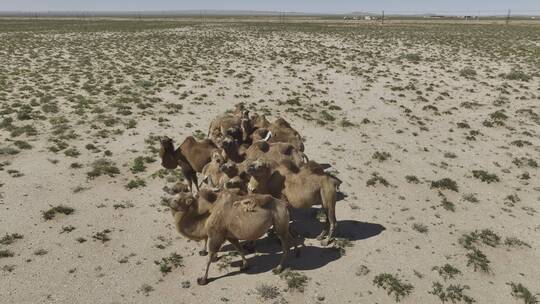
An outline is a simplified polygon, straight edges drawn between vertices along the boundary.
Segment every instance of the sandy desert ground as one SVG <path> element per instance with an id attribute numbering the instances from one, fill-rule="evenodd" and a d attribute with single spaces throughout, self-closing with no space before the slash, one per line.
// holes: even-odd
<path id="1" fill-rule="evenodd" d="M 537 303 L 540 298 L 540 158 L 540 24 L 397 24 L 284 24 L 228 22 L 199 23 L 174 20 L 63 20 L 1 19 L 0 32 L 0 303 L 385 303 Z M 295 229 L 307 238 L 301 256 L 288 258 L 289 271 L 280 276 L 270 272 L 279 260 L 279 245 L 268 239 L 259 240 L 256 253 L 248 256 L 252 268 L 239 273 L 240 258 L 225 245 L 222 259 L 211 268 L 209 285 L 197 286 L 196 278 L 202 274 L 205 258 L 198 255 L 200 244 L 183 239 L 176 231 L 168 207 L 163 203 L 164 187 L 176 183 L 182 174 L 161 169 L 158 153 L 159 136 L 167 135 L 180 142 L 188 135 L 203 137 L 212 118 L 242 101 L 253 111 L 287 119 L 305 137 L 306 153 L 312 160 L 331 165 L 331 170 L 345 182 L 340 187 L 345 197 L 337 203 L 338 240 L 326 248 L 314 239 L 320 230 L 316 209 L 295 213 Z"/>

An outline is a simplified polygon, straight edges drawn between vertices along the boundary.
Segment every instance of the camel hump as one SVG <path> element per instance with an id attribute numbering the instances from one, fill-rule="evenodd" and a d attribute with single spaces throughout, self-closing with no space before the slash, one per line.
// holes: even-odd
<path id="1" fill-rule="evenodd" d="M 290 171 L 294 173 L 299 173 L 300 169 L 294 162 L 288 159 L 285 159 L 281 161 L 281 165 L 288 169 Z"/>
<path id="2" fill-rule="evenodd" d="M 201 189 L 199 193 L 200 196 L 205 200 L 211 203 L 214 203 L 217 199 L 217 194 L 212 191 L 207 190 L 203 189 Z"/>
<path id="3" fill-rule="evenodd" d="M 252 199 L 243 199 L 245 200 L 241 200 L 233 202 L 233 208 L 245 212 L 255 212 L 258 205 L 256 201 Z"/>
<path id="4" fill-rule="evenodd" d="M 287 128 L 291 128 L 291 125 L 284 119 L 280 117 L 281 118 L 276 119 L 275 124 L 276 125 L 278 126 Z"/>
<path id="5" fill-rule="evenodd" d="M 281 154 L 287 155 L 290 156 L 295 148 L 293 145 L 289 144 L 285 144 L 281 146 L 280 149 Z"/>
<path id="6" fill-rule="evenodd" d="M 270 146 L 267 142 L 263 141 L 260 141 L 253 143 L 253 145 L 263 152 L 267 153 L 270 147 Z"/>
<path id="7" fill-rule="evenodd" d="M 197 142 L 194 137 L 190 136 L 189 136 L 185 138 L 185 139 L 179 147 L 179 148 L 184 149 L 191 147 Z"/>
<path id="8" fill-rule="evenodd" d="M 310 172 L 319 175 L 321 175 L 325 174 L 324 169 L 321 165 L 313 161 L 309 161 L 303 165 L 303 168 L 305 168 L 310 171 Z"/>

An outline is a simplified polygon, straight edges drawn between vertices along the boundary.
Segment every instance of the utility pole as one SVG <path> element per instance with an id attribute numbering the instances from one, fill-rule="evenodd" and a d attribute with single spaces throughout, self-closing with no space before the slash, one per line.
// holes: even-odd
<path id="1" fill-rule="evenodd" d="M 384 9 L 382 12 L 381 24 L 384 24 L 384 16 L 385 18 Z"/>
<path id="2" fill-rule="evenodd" d="M 509 8 L 508 11 L 506 21 L 506 25 L 508 25 L 510 20 L 511 12 L 511 11 Z"/>

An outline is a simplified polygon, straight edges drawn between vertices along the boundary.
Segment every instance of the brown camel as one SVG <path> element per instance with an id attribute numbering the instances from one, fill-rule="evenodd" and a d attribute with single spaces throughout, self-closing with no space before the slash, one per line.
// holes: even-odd
<path id="1" fill-rule="evenodd" d="M 194 183 L 198 192 L 199 189 L 197 178 L 197 172 L 202 172 L 203 168 L 210 162 L 213 153 L 219 150 L 211 140 L 206 139 L 201 141 L 197 141 L 191 136 L 187 137 L 181 145 L 175 150 L 174 147 L 173 140 L 165 136 L 160 141 L 161 145 L 160 152 L 160 156 L 162 159 L 162 166 L 168 169 L 174 169 L 179 165 L 185 178 L 187 179 L 190 191 L 192 191 L 192 183 Z"/>
<path id="2" fill-rule="evenodd" d="M 279 163 L 283 160 L 289 160 L 298 166 L 301 166 L 301 164 L 308 160 L 306 155 L 302 152 L 296 149 L 292 144 L 280 142 L 274 143 L 270 143 L 263 141 L 257 141 L 252 144 L 245 152 L 245 160 L 254 161 L 259 159 L 266 160 L 271 160 Z"/>
<path id="3" fill-rule="evenodd" d="M 272 196 L 286 200 L 293 208 L 309 208 L 314 205 L 322 205 L 322 208 L 326 215 L 326 221 L 325 226 L 321 234 L 317 237 L 324 246 L 328 245 L 333 239 L 337 224 L 335 213 L 337 188 L 342 183 L 339 179 L 325 172 L 319 164 L 311 161 L 299 167 L 290 161 L 286 160 L 276 165 L 266 161 L 256 161 L 248 165 L 246 172 L 251 176 L 248 186 L 248 190 L 253 193 L 271 194 Z"/>
<path id="4" fill-rule="evenodd" d="M 222 142 L 222 155 L 226 160 L 230 160 L 236 163 L 240 163 L 244 161 L 245 157 L 245 154 L 241 152 L 245 149 L 236 140 L 231 137 L 225 137 Z"/>
<path id="5" fill-rule="evenodd" d="M 212 155 L 211 161 L 207 164 L 205 166 L 202 171 L 203 178 L 203 182 L 204 182 L 211 187 L 218 187 L 219 180 L 221 179 L 222 173 L 220 167 L 225 161 L 225 160 L 219 151 L 214 151 Z"/>
<path id="6" fill-rule="evenodd" d="M 220 144 L 229 129 L 235 129 L 241 130 L 242 118 L 247 114 L 244 114 L 245 110 L 243 102 L 235 105 L 235 110 L 231 112 L 222 114 L 213 119 L 209 126 L 208 134 L 207 136 L 216 143 Z"/>
<path id="7" fill-rule="evenodd" d="M 211 161 L 212 156 L 213 152 L 217 151 L 218 147 L 209 139 L 205 139 L 201 141 L 197 141 L 194 137 L 188 136 L 180 146 L 180 150 L 195 171 L 201 173 L 205 165 Z"/>
<path id="8" fill-rule="evenodd" d="M 282 118 L 278 118 L 278 119 L 265 128 L 260 128 L 256 130 L 253 134 L 252 138 L 253 142 L 265 139 L 263 138 L 268 138 L 266 141 L 270 143 L 275 143 L 279 142 L 288 143 L 292 144 L 295 148 L 304 153 L 305 146 L 304 148 L 303 140 L 299 133 L 294 129 L 293 129 L 289 123 Z"/>
<path id="9" fill-rule="evenodd" d="M 165 168 L 170 169 L 174 169 L 180 166 L 183 176 L 186 178 L 190 192 L 193 192 L 192 186 L 193 182 L 198 192 L 199 190 L 197 179 L 197 172 L 193 168 L 186 158 L 182 153 L 180 148 L 174 150 L 173 139 L 166 137 L 160 138 L 160 149 L 159 154 L 162 161 L 161 165 Z"/>
<path id="10" fill-rule="evenodd" d="M 208 273 L 210 265 L 217 257 L 217 253 L 227 239 L 238 251 L 243 261 L 242 269 L 248 268 L 248 263 L 238 240 L 257 240 L 266 233 L 272 224 L 281 243 L 283 253 L 279 264 L 273 271 L 281 273 L 289 248 L 289 243 L 292 239 L 289 232 L 289 215 L 286 203 L 267 195 L 254 194 L 243 196 L 227 191 L 223 191 L 218 194 L 214 194 L 216 199 L 213 203 L 209 204 L 206 198 L 195 198 L 191 194 L 181 193 L 170 203 L 171 210 L 177 230 L 182 235 L 193 240 L 207 240 L 209 254 L 204 275 L 196 281 L 201 285 L 208 284 Z"/>

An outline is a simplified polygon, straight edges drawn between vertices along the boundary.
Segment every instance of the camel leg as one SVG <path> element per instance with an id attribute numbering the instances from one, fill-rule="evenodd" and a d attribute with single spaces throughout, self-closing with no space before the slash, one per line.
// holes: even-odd
<path id="1" fill-rule="evenodd" d="M 326 217 L 323 230 L 319 236 L 317 236 L 317 240 L 323 240 L 326 236 L 328 234 L 329 228 L 329 220 L 328 211 L 327 209 L 323 207 L 322 209 L 324 212 L 326 216 Z"/>
<path id="2" fill-rule="evenodd" d="M 282 246 L 282 250 L 283 252 L 280 261 L 279 265 L 275 268 L 273 270 L 274 273 L 281 273 L 284 268 L 284 263 L 289 251 L 289 246 L 288 242 L 289 236 L 286 234 L 281 234 L 278 236 L 281 242 Z M 296 250 L 296 245 L 295 248 Z"/>
<path id="3" fill-rule="evenodd" d="M 209 253 L 207 262 L 204 276 L 197 279 L 197 283 L 200 285 L 206 285 L 208 282 L 208 274 L 211 263 L 217 260 L 217 253 L 222 245 L 224 240 L 220 237 L 219 236 L 217 237 L 213 237 L 215 238 L 208 237 L 208 249 Z"/>
<path id="4" fill-rule="evenodd" d="M 216 252 L 210 252 L 210 254 L 208 257 L 204 276 L 197 279 L 197 283 L 200 285 L 205 285 L 208 283 L 207 279 L 210 265 L 215 258 L 216 254 Z"/>
<path id="5" fill-rule="evenodd" d="M 193 193 L 192 184 L 192 179 L 190 177 L 188 172 L 183 170 L 182 171 L 182 172 L 184 176 L 186 179 L 190 193 Z"/>
<path id="6" fill-rule="evenodd" d="M 329 230 L 327 238 L 320 243 L 324 246 L 326 246 L 331 243 L 334 239 L 335 229 L 336 231 L 337 225 L 337 220 L 335 214 L 335 209 L 333 208 L 329 208 L 327 212 L 327 215 L 329 223 Z"/>
<path id="7" fill-rule="evenodd" d="M 248 268 L 248 262 L 246 258 L 245 257 L 242 247 L 237 239 L 228 238 L 227 240 L 233 245 L 240 255 L 243 263 L 241 270 L 244 270 Z"/>
<path id="8" fill-rule="evenodd" d="M 193 175 L 192 180 L 193 178 L 193 183 L 194 183 L 198 194 L 199 191 L 199 188 L 197 176 L 197 175 L 196 171 Z"/>
<path id="9" fill-rule="evenodd" d="M 208 254 L 207 247 L 208 239 L 205 239 L 204 241 L 204 245 L 202 249 L 199 251 L 199 255 L 202 256 L 207 256 Z"/>
<path id="10" fill-rule="evenodd" d="M 255 241 L 246 241 L 245 243 L 244 241 L 242 248 L 248 253 L 254 253 L 255 251 Z"/>

